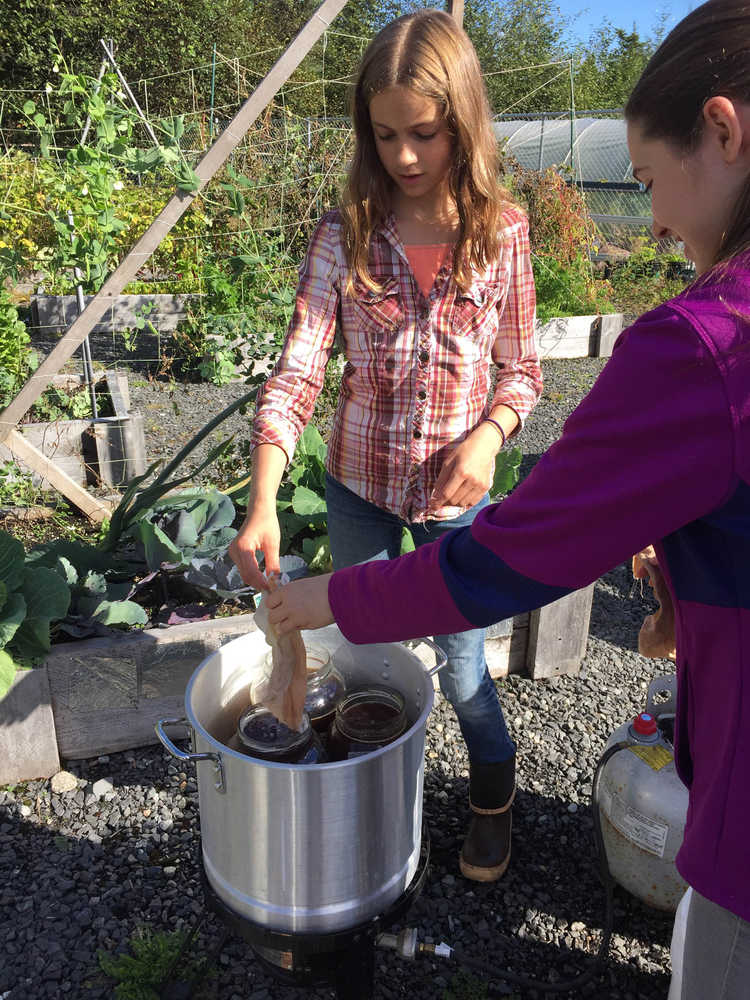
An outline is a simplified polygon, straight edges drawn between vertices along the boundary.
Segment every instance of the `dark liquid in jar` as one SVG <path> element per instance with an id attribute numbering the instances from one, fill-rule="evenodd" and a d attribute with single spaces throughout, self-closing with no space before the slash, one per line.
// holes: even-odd
<path id="1" fill-rule="evenodd" d="M 309 689 L 306 698 L 304 708 L 310 718 L 311 723 L 314 729 L 321 733 L 327 732 L 335 715 L 336 705 L 344 693 L 344 686 L 337 678 L 333 677 L 315 685 L 313 689 Z"/>
<path id="2" fill-rule="evenodd" d="M 390 689 L 376 689 L 371 691 L 355 692 L 340 703 L 330 729 L 328 743 L 329 752 L 333 760 L 342 760 L 370 753 L 396 740 L 406 730 L 406 715 L 403 699 L 399 693 Z"/>
<path id="3" fill-rule="evenodd" d="M 343 677 L 330 660 L 327 653 L 315 653 L 307 648 L 307 664 L 308 668 L 306 697 L 303 710 L 308 714 L 313 728 L 321 734 L 327 733 L 335 714 L 337 704 L 345 695 L 345 683 Z M 321 662 L 319 668 L 313 665 Z"/>
<path id="4" fill-rule="evenodd" d="M 241 716 L 237 731 L 229 742 L 230 747 L 248 756 L 277 763 L 298 764 L 311 764 L 322 763 L 328 759 L 324 751 L 317 733 L 313 730 L 307 717 L 303 716 L 303 731 L 299 733 L 291 730 L 267 710 L 250 709 Z"/>

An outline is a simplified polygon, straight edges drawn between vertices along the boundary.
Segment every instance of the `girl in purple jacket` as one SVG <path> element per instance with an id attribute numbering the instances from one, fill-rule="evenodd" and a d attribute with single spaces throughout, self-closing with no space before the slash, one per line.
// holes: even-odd
<path id="1" fill-rule="evenodd" d="M 390 641 L 481 626 L 538 607 L 587 584 L 653 542 L 674 605 L 678 684 L 675 753 L 678 770 L 689 791 L 689 808 L 677 868 L 693 889 L 687 921 L 681 1000 L 746 1000 L 750 995 L 750 9 L 740 0 L 709 0 L 677 25 L 651 59 L 625 107 L 633 173 L 651 192 L 654 236 L 682 239 L 699 276 L 681 295 L 645 315 L 623 333 L 592 391 L 567 421 L 563 435 L 510 497 L 483 510 L 471 525 L 396 561 L 365 564 L 282 587 L 272 596 L 270 618 L 279 629 L 320 627 L 334 620 L 353 642 Z"/>

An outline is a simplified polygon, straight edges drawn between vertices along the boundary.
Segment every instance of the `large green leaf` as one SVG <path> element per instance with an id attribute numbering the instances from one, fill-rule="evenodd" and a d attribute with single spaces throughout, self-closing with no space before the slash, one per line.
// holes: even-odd
<path id="1" fill-rule="evenodd" d="M 0 648 L 6 646 L 11 640 L 26 616 L 26 603 L 23 596 L 20 592 L 13 592 L 9 596 L 0 615 Z"/>
<path id="2" fill-rule="evenodd" d="M 308 423 L 299 439 L 295 452 L 295 459 L 302 458 L 308 455 L 314 456 L 323 461 L 326 456 L 327 448 L 320 434 L 313 424 Z"/>
<path id="3" fill-rule="evenodd" d="M 519 471 L 522 455 L 520 448 L 516 448 L 499 452 L 496 459 L 494 477 L 490 492 L 491 497 L 509 494 L 519 481 Z"/>
<path id="4" fill-rule="evenodd" d="M 20 584 L 25 558 L 25 552 L 22 543 L 14 538 L 7 532 L 0 530 L 0 581 L 6 584 L 8 591 L 17 590 Z"/>
<path id="5" fill-rule="evenodd" d="M 146 520 L 140 520 L 134 529 L 144 546 L 146 562 L 150 570 L 159 570 L 163 563 L 181 565 L 183 561 L 183 554 L 181 549 L 174 545 L 165 533 L 156 525 Z"/>
<path id="6" fill-rule="evenodd" d="M 79 542 L 62 539 L 56 539 L 34 548 L 27 554 L 27 566 L 44 566 L 57 569 L 61 576 L 69 577 L 68 566 L 63 573 L 57 560 L 67 560 L 67 564 L 75 569 L 78 578 L 82 578 L 90 571 L 105 572 L 111 570 L 122 570 L 125 566 L 110 553 L 93 546 Z"/>
<path id="7" fill-rule="evenodd" d="M 103 600 L 97 605 L 91 615 L 95 620 L 107 626 L 122 625 L 145 625 L 149 621 L 146 611 L 135 602 L 126 600 L 114 601 Z"/>
<path id="8" fill-rule="evenodd" d="M 330 547 L 328 535 L 321 535 L 314 538 L 305 538 L 303 541 L 303 555 L 310 571 L 319 573 L 328 572 L 332 569 L 331 560 Z"/>
<path id="9" fill-rule="evenodd" d="M 10 688 L 14 679 L 17 667 L 16 663 L 6 651 L 0 649 L 0 699 L 2 699 Z"/>
<path id="10" fill-rule="evenodd" d="M 16 631 L 11 643 L 12 650 L 23 658 L 35 659 L 46 655 L 50 648 L 50 622 L 61 619 L 66 615 L 70 602 L 70 588 L 57 572 L 45 567 L 28 567 L 24 570 L 22 591 L 26 604 L 26 617 Z"/>
<path id="11" fill-rule="evenodd" d="M 26 601 L 28 618 L 50 621 L 63 618 L 67 612 L 70 604 L 70 588 L 57 572 L 45 567 L 28 567 L 24 570 L 22 592 Z"/>
<path id="12" fill-rule="evenodd" d="M 314 515 L 327 514 L 327 508 L 325 499 L 312 490 L 303 486 L 299 486 L 294 490 L 293 503 L 293 508 L 295 513 L 304 517 L 309 517 Z"/>
<path id="13" fill-rule="evenodd" d="M 50 650 L 50 619 L 32 618 L 27 617 L 21 625 L 13 638 L 11 645 L 12 650 L 24 659 L 37 659 L 45 656 Z"/>

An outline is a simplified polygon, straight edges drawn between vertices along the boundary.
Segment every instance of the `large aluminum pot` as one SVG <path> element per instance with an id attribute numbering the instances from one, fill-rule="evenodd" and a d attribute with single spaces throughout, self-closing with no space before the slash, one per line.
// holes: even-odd
<path id="1" fill-rule="evenodd" d="M 186 689 L 186 720 L 161 720 L 156 727 L 160 741 L 181 761 L 196 761 L 204 868 L 211 887 L 235 913 L 264 927 L 287 932 L 330 932 L 352 927 L 384 911 L 408 886 L 418 866 L 421 839 L 425 727 L 434 699 L 432 675 L 446 662 L 443 653 L 430 642 L 437 664 L 429 670 L 415 653 L 401 644 L 351 645 L 335 625 L 309 634 L 310 641 L 327 647 L 348 685 L 376 682 L 397 688 L 405 697 L 409 724 L 406 732 L 393 743 L 373 753 L 345 761 L 314 765 L 290 765 L 266 762 L 240 754 L 226 745 L 248 700 L 248 682 L 269 650 L 262 633 L 257 630 L 230 642 L 204 660 L 195 671 Z M 180 751 L 165 732 L 165 726 L 185 722 L 192 734 L 193 754 Z"/>

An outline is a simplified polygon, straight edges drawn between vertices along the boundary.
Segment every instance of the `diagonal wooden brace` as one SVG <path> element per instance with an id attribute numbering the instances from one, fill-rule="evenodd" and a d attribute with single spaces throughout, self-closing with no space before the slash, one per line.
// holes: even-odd
<path id="1" fill-rule="evenodd" d="M 77 483 L 51 460 L 24 438 L 18 430 L 12 429 L 5 442 L 14 459 L 21 463 L 44 478 L 87 516 L 98 524 L 110 517 L 113 509 L 111 505 L 95 497 Z"/>
<path id="2" fill-rule="evenodd" d="M 204 187 L 239 144 L 250 126 L 289 78 L 343 7 L 348 0 L 325 0 L 320 6 L 199 162 L 195 170 L 200 182 L 197 192 L 176 192 L 146 231 L 51 352 L 22 388 L 18 395 L 0 415 L 0 443 L 7 440 L 20 420 L 83 341 L 126 285 L 130 282 L 188 208 L 200 190 Z"/>

